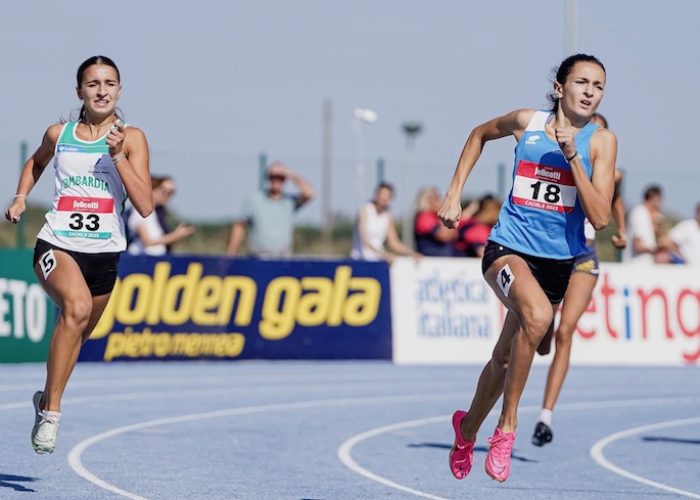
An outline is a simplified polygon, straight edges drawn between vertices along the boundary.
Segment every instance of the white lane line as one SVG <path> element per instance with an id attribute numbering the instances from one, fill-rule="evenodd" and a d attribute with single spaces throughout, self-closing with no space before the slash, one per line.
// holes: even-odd
<path id="1" fill-rule="evenodd" d="M 144 400 L 167 399 L 180 399 L 186 397 L 209 397 L 219 395 L 227 395 L 232 393 L 232 388 L 222 388 L 206 390 L 199 389 L 183 390 L 163 390 L 114 394 L 85 396 L 64 398 L 62 400 L 62 405 L 85 404 L 98 404 L 108 402 L 133 401 Z M 27 400 L 19 402 L 0 404 L 0 411 L 27 408 L 31 408 L 34 404 Z"/>
<path id="2" fill-rule="evenodd" d="M 391 488 L 399 490 L 416 496 L 428 498 L 442 498 L 429 493 L 416 490 L 392 481 L 379 475 L 360 465 L 352 458 L 352 447 L 365 440 L 395 430 L 434 424 L 450 421 L 450 417 L 445 415 L 401 422 L 369 430 L 363 433 L 353 436 L 340 445 L 337 455 L 341 463 L 357 474 Z M 700 401 L 699 397 L 681 397 L 675 398 L 638 399 L 606 401 L 596 401 L 562 404 L 558 405 L 557 410 L 593 410 L 613 407 L 617 408 L 624 407 L 655 406 L 663 405 L 696 403 Z M 533 405 L 519 408 L 519 413 L 533 413 L 541 410 L 541 405 Z M 496 408 L 489 415 L 496 413 Z"/>
<path id="3" fill-rule="evenodd" d="M 133 392 L 114 394 L 100 394 L 62 398 L 62 405 L 81 404 L 96 404 L 104 402 L 112 402 L 151 399 L 178 399 L 191 396 L 197 397 L 212 396 L 220 394 L 229 395 L 235 392 L 249 392 L 252 387 L 248 385 L 241 387 L 230 387 L 230 382 L 226 382 L 227 385 L 223 385 L 219 388 L 213 388 L 208 390 L 191 388 L 186 390 L 178 389 L 169 390 L 155 389 L 151 391 Z M 0 403 L 0 411 L 31 408 L 32 403 L 30 398 L 22 401 L 7 403 Z M 254 386 L 258 394 L 267 391 L 278 392 L 286 387 L 299 389 L 298 384 L 290 383 L 279 383 L 273 386 Z M 329 385 L 336 387 L 346 384 L 329 381 L 310 381 L 304 383 L 302 390 L 312 391 L 316 388 Z M 380 382 L 373 385 L 374 389 L 392 384 Z M 347 385 L 358 385 L 348 381 Z M 36 390 L 37 386 L 31 386 Z M 450 393 L 454 395 L 459 393 Z"/>
<path id="4" fill-rule="evenodd" d="M 354 436 L 342 443 L 337 452 L 340 462 L 354 472 L 369 479 L 391 488 L 420 497 L 428 498 L 436 500 L 447 500 L 443 497 L 441 497 L 417 490 L 411 488 L 394 482 L 376 474 L 361 466 L 352 458 L 351 450 L 357 443 L 381 434 L 414 427 L 445 422 L 449 417 L 439 416 L 401 422 L 373 429 Z"/>
<path id="5" fill-rule="evenodd" d="M 158 387 L 172 385 L 180 386 L 185 385 L 190 386 L 216 384 L 230 384 L 230 380 L 234 379 L 238 382 L 244 382 L 248 384 L 277 384 L 279 380 L 278 373 L 274 376 L 268 375 L 243 375 L 232 372 L 213 375 L 197 376 L 169 376 L 151 377 L 146 374 L 138 377 L 120 377 L 96 378 L 71 381 L 70 385 L 71 389 L 80 388 L 97 388 L 103 390 L 107 388 L 140 386 L 144 387 L 153 386 Z M 284 378 L 285 383 L 322 384 L 356 384 L 366 382 L 377 382 L 372 378 L 360 379 L 354 379 L 347 377 L 340 377 L 319 381 L 315 375 L 291 375 Z M 24 381 L 16 383 L 0 384 L 0 391 L 13 392 L 29 390 L 33 391 L 43 388 L 45 382 L 45 378 L 30 382 Z M 388 384 L 399 381 L 387 380 L 381 383 Z M 401 382 L 411 382 L 405 379 Z M 85 378 L 86 374 L 80 374 Z"/>
<path id="6" fill-rule="evenodd" d="M 310 408 L 325 407 L 331 405 L 348 405 L 404 401 L 422 401 L 428 399 L 455 398 L 458 393 L 445 393 L 443 394 L 431 394 L 396 396 L 386 396 L 307 401 L 253 406 L 229 409 L 157 419 L 118 427 L 90 437 L 80 442 L 70 450 L 67 459 L 70 466 L 78 475 L 99 487 L 116 494 L 135 500 L 145 500 L 145 498 L 124 490 L 101 479 L 86 468 L 82 462 L 82 455 L 91 445 L 115 436 L 137 430 L 160 426 L 247 414 L 259 413 L 269 411 L 306 409 Z"/>
<path id="7" fill-rule="evenodd" d="M 590 449 L 590 455 L 597 464 L 606 469 L 625 478 L 633 480 L 652 487 L 680 495 L 692 498 L 700 499 L 700 494 L 695 493 L 654 481 L 630 472 L 610 462 L 604 455 L 604 450 L 606 446 L 618 440 L 646 432 L 656 430 L 696 424 L 700 424 L 700 417 L 685 419 L 661 422 L 653 424 L 632 428 L 612 434 L 596 442 Z"/>

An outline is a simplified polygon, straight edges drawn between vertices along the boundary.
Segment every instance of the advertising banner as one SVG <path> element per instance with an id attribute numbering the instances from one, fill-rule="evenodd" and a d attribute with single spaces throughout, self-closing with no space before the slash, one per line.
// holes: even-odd
<path id="1" fill-rule="evenodd" d="M 33 271 L 32 262 L 33 251 L 26 249 L 0 249 L 0 362 L 5 363 L 46 361 L 56 312 L 53 304 L 39 285 Z"/>
<path id="2" fill-rule="evenodd" d="M 591 301 L 575 332 L 571 360 L 575 364 L 642 365 L 700 365 L 700 270 L 696 267 L 673 265 L 638 266 L 629 264 L 602 263 L 599 280 Z M 424 258 L 417 263 L 410 259 L 397 259 L 391 267 L 393 329 L 393 356 L 396 363 L 485 363 L 490 357 L 505 316 L 505 310 L 483 279 L 479 259 Z M 535 363 L 550 363 L 552 354 L 545 357 L 535 356 Z"/>
<path id="3" fill-rule="evenodd" d="M 109 303 L 89 341 L 84 345 L 79 360 L 85 361 L 184 359 L 391 359 L 391 329 L 388 266 L 384 263 L 345 261 L 270 260 L 197 257 L 171 257 L 167 259 L 124 255 L 120 263 L 119 278 Z"/>
<path id="4" fill-rule="evenodd" d="M 502 308 L 482 276 L 480 260 L 465 258 L 423 258 L 418 262 L 410 258 L 396 258 L 391 267 L 393 341 L 393 360 L 397 363 L 479 363 L 488 360 L 500 332 L 503 314 Z"/>

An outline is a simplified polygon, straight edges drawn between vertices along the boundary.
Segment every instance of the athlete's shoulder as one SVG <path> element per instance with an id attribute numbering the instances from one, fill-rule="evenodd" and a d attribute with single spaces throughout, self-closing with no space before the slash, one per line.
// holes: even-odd
<path id="1" fill-rule="evenodd" d="M 516 127 L 516 128 L 525 129 L 528 125 L 538 110 L 529 108 L 521 108 L 512 111 L 504 116 L 509 118 Z"/>
<path id="2" fill-rule="evenodd" d="M 129 124 L 128 123 L 124 129 L 125 136 L 127 137 L 131 136 L 145 139 L 145 134 L 143 130 L 136 126 Z"/>
<path id="3" fill-rule="evenodd" d="M 55 144 L 58 140 L 63 129 L 66 123 L 56 123 L 49 126 L 46 131 L 45 135 L 51 142 Z"/>
<path id="4" fill-rule="evenodd" d="M 124 128 L 125 140 L 124 144 L 128 152 L 132 153 L 137 150 L 148 151 L 148 144 L 145 133 L 139 128 L 131 125 L 128 125 Z"/>
<path id="5" fill-rule="evenodd" d="M 601 127 L 598 127 L 594 132 L 592 136 L 592 141 L 602 146 L 611 146 L 617 144 L 617 138 L 615 134 L 609 129 Z"/>

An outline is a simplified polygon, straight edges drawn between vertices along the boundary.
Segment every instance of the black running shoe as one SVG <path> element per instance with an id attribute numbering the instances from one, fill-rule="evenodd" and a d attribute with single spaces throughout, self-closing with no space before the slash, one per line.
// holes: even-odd
<path id="1" fill-rule="evenodd" d="M 549 426 L 544 423 L 540 421 L 537 424 L 531 441 L 533 445 L 540 447 L 552 441 L 553 437 L 552 431 Z"/>

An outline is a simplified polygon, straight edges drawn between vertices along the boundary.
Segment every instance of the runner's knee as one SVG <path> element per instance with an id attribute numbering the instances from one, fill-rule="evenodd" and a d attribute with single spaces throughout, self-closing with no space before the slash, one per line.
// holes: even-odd
<path id="1" fill-rule="evenodd" d="M 530 343 L 535 347 L 539 344 L 541 340 L 546 333 L 552 322 L 553 318 L 553 313 L 550 307 L 534 307 L 527 314 L 523 314 L 521 322 L 523 332 Z"/>
<path id="2" fill-rule="evenodd" d="M 558 331 L 556 337 L 555 336 L 556 347 L 558 350 L 564 348 L 570 348 L 572 341 L 571 334 L 562 333 L 561 331 Z"/>
<path id="3" fill-rule="evenodd" d="M 78 328 L 81 334 L 87 325 L 89 321 L 92 309 L 92 304 L 91 300 L 78 299 L 69 299 L 64 301 L 61 314 L 64 321 L 68 323 L 71 327 Z"/>

